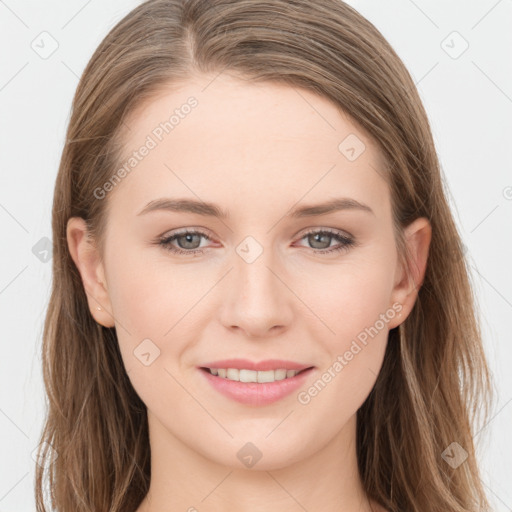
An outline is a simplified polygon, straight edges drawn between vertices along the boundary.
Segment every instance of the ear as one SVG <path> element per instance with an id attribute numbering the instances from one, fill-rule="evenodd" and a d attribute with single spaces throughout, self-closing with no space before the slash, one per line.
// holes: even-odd
<path id="1" fill-rule="evenodd" d="M 114 327 L 114 322 L 111 305 L 106 282 L 104 268 L 100 258 L 99 252 L 95 244 L 88 231 L 86 223 L 81 217 L 73 217 L 68 220 L 67 227 L 67 242 L 71 256 L 81 276 L 85 291 L 87 296 L 89 308 L 93 317 L 97 322 L 106 327 Z"/>
<path id="2" fill-rule="evenodd" d="M 405 242 L 410 259 L 409 264 L 409 276 L 399 260 L 395 273 L 396 277 L 392 295 L 392 304 L 397 303 L 401 304 L 402 308 L 400 317 L 397 316 L 388 323 L 390 329 L 394 328 L 404 321 L 410 313 L 416 301 L 418 293 L 424 279 L 427 264 L 432 231 L 431 225 L 427 218 L 422 217 L 417 219 L 404 229 L 404 235 Z"/>

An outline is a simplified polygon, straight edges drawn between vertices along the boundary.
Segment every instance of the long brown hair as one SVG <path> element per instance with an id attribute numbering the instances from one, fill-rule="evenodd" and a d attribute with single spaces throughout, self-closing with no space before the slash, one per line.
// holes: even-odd
<path id="1" fill-rule="evenodd" d="M 100 248 L 109 199 L 98 200 L 93 192 L 110 179 L 119 164 L 126 118 L 166 85 L 185 82 L 196 74 L 218 74 L 226 70 L 252 82 L 276 82 L 313 91 L 331 101 L 379 144 L 387 166 L 382 172 L 390 187 L 397 247 L 402 262 L 408 262 L 401 230 L 418 217 L 428 217 L 433 229 L 426 274 L 411 314 L 400 327 L 390 330 L 384 364 L 373 389 L 357 414 L 357 456 L 362 481 L 368 496 L 392 512 L 463 512 L 489 510 L 476 462 L 472 435 L 481 410 L 487 418 L 491 395 L 490 375 L 483 350 L 476 302 L 463 246 L 449 207 L 429 123 L 413 80 L 398 56 L 375 27 L 351 7 L 339 0 L 148 0 L 132 11 L 111 30 L 91 57 L 77 88 L 55 188 L 53 208 L 53 288 L 45 322 L 42 351 L 43 376 L 48 398 L 48 411 L 41 439 L 35 484 L 37 511 L 45 512 L 45 495 L 51 502 L 51 508 L 60 512 L 134 512 L 150 488 L 150 453 L 146 408 L 131 385 L 122 362 L 115 330 L 98 325 L 91 315 L 80 275 L 70 255 L 66 240 L 66 227 L 69 217 L 83 217 Z M 443 453 L 468 453 L 467 459 L 454 469 Z"/>

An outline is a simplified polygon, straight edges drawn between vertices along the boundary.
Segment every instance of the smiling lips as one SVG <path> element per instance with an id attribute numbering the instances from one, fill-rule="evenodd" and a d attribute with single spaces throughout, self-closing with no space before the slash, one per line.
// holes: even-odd
<path id="1" fill-rule="evenodd" d="M 226 378 L 233 381 L 237 381 L 247 383 L 251 382 L 258 383 L 272 382 L 286 379 L 287 378 L 293 377 L 299 372 L 296 370 L 290 370 L 282 369 L 262 371 L 255 371 L 246 369 L 224 368 L 210 368 L 211 375 L 217 375 L 222 378 Z"/>
<path id="2" fill-rule="evenodd" d="M 282 380 L 293 377 L 302 371 L 311 367 L 291 361 L 281 360 L 267 360 L 256 363 L 249 360 L 241 359 L 228 359 L 207 363 L 201 367 L 205 369 L 209 370 L 211 374 L 234 381 L 247 383 L 251 382 L 258 383 L 272 382 Z"/>
<path id="3" fill-rule="evenodd" d="M 312 371 L 314 367 L 297 363 L 292 361 L 278 360 L 268 360 L 257 363 L 242 359 L 231 359 L 206 363 L 198 367 L 211 385 L 222 394 L 241 403 L 259 406 L 272 403 L 291 393 L 303 383 L 307 375 Z"/>

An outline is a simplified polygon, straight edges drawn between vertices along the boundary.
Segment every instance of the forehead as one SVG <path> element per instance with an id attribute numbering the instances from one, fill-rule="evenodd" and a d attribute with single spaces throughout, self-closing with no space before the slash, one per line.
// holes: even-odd
<path id="1" fill-rule="evenodd" d="M 134 111 L 125 122 L 129 128 L 121 135 L 125 152 L 122 163 L 129 171 L 115 192 L 124 189 L 123 199 L 137 205 L 155 199 L 155 195 L 196 196 L 225 202 L 226 194 L 241 206 L 253 200 L 287 203 L 308 194 L 308 202 L 331 195 L 338 196 L 346 192 L 360 195 L 361 200 L 386 204 L 383 195 L 388 187 L 382 178 L 383 160 L 378 148 L 365 132 L 329 100 L 304 89 L 276 83 L 254 83 L 225 75 L 200 77 L 175 87 L 165 87 Z"/>

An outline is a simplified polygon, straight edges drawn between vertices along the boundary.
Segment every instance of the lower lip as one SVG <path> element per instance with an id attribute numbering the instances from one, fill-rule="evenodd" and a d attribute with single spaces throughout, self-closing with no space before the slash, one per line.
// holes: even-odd
<path id="1" fill-rule="evenodd" d="M 257 406 L 268 405 L 281 399 L 297 390 L 305 381 L 312 372 L 314 368 L 310 368 L 293 377 L 268 383 L 243 383 L 212 375 L 208 370 L 198 369 L 216 390 L 225 396 L 243 404 Z"/>

